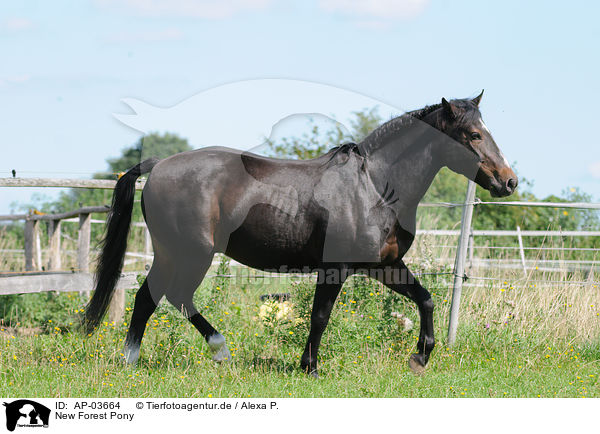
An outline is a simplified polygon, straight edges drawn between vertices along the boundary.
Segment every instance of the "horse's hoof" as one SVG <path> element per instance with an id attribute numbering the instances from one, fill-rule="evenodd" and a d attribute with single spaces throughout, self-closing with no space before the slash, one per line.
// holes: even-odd
<path id="1" fill-rule="evenodd" d="M 412 354 L 409 359 L 408 363 L 411 370 L 415 375 L 421 375 L 423 374 L 425 370 L 425 366 L 422 362 L 421 355 L 417 354 Z"/>
<path id="2" fill-rule="evenodd" d="M 231 354 L 227 346 L 223 346 L 218 352 L 213 355 L 212 360 L 218 363 L 226 363 L 231 361 Z"/>
<path id="3" fill-rule="evenodd" d="M 226 341 L 223 335 L 218 333 L 211 336 L 208 340 L 208 344 L 211 350 L 214 354 L 212 360 L 219 363 L 228 362 L 231 360 L 231 354 L 228 348 L 227 349 Z"/>
<path id="4" fill-rule="evenodd" d="M 136 367 L 139 358 L 140 352 L 140 347 L 138 346 L 134 346 L 132 347 L 128 347 L 124 348 L 123 353 L 123 357 L 122 359 L 127 366 Z"/>
<path id="5" fill-rule="evenodd" d="M 314 368 L 310 368 L 310 366 L 302 364 L 301 367 L 302 371 L 309 376 L 313 378 L 319 378 L 318 371 L 316 367 Z"/>

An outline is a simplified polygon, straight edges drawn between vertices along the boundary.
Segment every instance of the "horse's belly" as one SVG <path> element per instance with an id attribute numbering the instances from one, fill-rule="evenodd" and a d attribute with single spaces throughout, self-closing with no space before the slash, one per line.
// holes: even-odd
<path id="1" fill-rule="evenodd" d="M 274 270 L 282 272 L 288 272 L 292 269 L 312 268 L 317 265 L 318 252 L 322 245 L 322 238 L 319 234 L 319 230 L 313 219 L 309 218 L 305 213 L 299 213 L 293 217 L 266 205 L 259 205 L 252 208 L 240 227 L 230 233 L 224 252 L 229 256 L 237 261 L 252 267 L 267 270 Z"/>

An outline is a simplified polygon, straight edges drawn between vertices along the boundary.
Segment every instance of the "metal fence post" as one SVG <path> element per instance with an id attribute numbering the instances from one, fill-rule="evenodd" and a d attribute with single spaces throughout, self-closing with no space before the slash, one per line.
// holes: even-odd
<path id="1" fill-rule="evenodd" d="M 458 323 L 460 302 L 465 265 L 465 260 L 467 253 L 468 241 L 471 230 L 471 226 L 476 186 L 474 182 L 469 179 L 462 215 L 461 230 L 458 242 L 454 271 L 454 284 L 448 330 L 448 345 L 452 345 L 455 341 Z"/>
<path id="2" fill-rule="evenodd" d="M 516 230 L 517 228 L 517 234 L 521 261 L 523 272 L 525 279 L 527 276 L 527 272 L 525 259 L 523 243 L 520 227 L 517 224 Z"/>
<path id="3" fill-rule="evenodd" d="M 472 228 L 469 232 L 468 243 L 468 266 L 469 270 L 471 268 L 473 263 L 474 249 L 475 248 L 474 243 L 474 236 Z"/>

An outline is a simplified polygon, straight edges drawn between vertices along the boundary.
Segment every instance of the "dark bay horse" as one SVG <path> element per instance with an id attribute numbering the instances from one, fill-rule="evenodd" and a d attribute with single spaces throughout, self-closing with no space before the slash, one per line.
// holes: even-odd
<path id="1" fill-rule="evenodd" d="M 191 298 L 206 274 L 215 253 L 221 252 L 248 266 L 268 271 L 289 272 L 301 270 L 318 273 L 309 335 L 301 361 L 301 368 L 316 377 L 319 344 L 337 296 L 346 278 L 358 272 L 377 279 L 394 291 L 415 301 L 420 314 L 420 333 L 416 353 L 409 358 L 409 366 L 416 371 L 424 369 L 434 345 L 433 304 L 429 293 L 411 274 L 402 259 L 414 240 L 417 205 L 440 169 L 445 166 L 473 180 L 496 196 L 508 196 L 515 190 L 518 180 L 482 120 L 478 107 L 481 97 L 477 98 L 446 101 L 396 117 L 377 128 L 360 143 L 340 145 L 319 158 L 302 161 L 275 159 L 219 147 L 211 147 L 178 154 L 163 160 L 149 159 L 130 169 L 117 183 L 97 271 L 95 292 L 85 311 L 84 324 L 88 332 L 94 331 L 105 312 L 122 268 L 132 211 L 136 180 L 141 174 L 150 173 L 142 194 L 142 207 L 154 248 L 154 260 L 146 280 L 138 291 L 124 350 L 126 361 L 132 364 L 137 362 L 145 326 L 163 296 L 186 316 L 207 341 L 216 362 L 231 358 L 223 336 L 198 312 Z"/>

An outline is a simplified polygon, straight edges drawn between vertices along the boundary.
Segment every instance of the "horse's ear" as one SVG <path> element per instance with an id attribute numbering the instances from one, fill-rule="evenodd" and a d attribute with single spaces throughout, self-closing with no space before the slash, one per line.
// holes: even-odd
<path id="1" fill-rule="evenodd" d="M 442 98 L 442 105 L 445 116 L 452 120 L 456 118 L 456 109 L 453 104 L 449 102 L 444 98 Z"/>
<path id="2" fill-rule="evenodd" d="M 481 100 L 482 96 L 484 92 L 484 91 L 482 88 L 482 92 L 476 97 L 472 99 L 472 102 L 478 107 Z"/>

